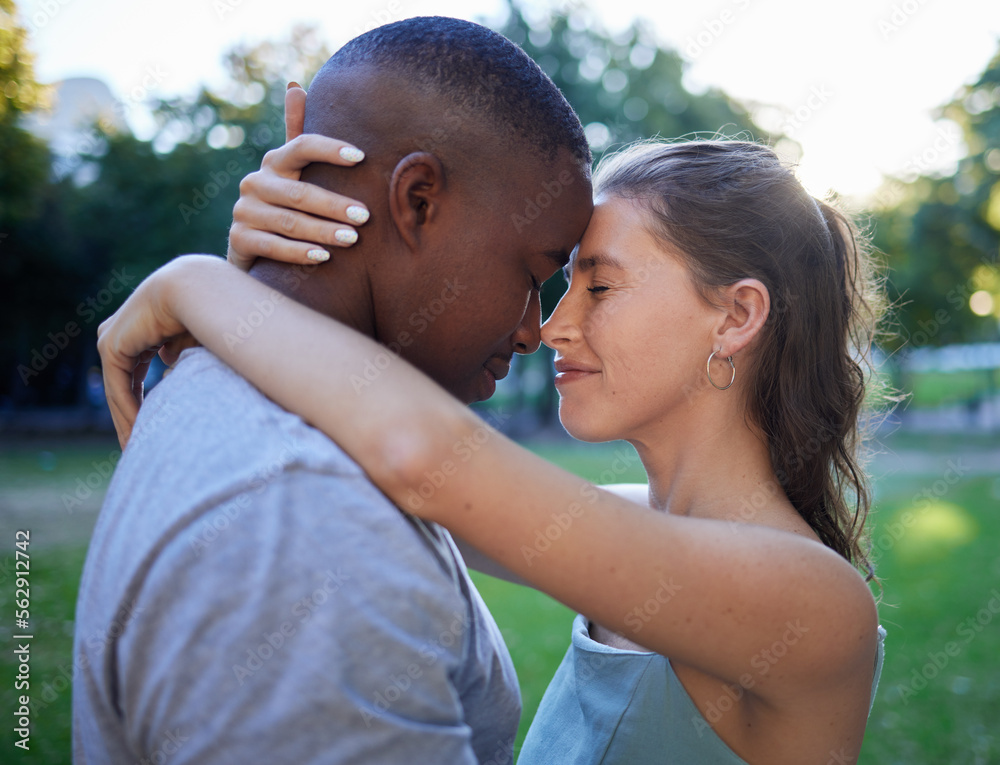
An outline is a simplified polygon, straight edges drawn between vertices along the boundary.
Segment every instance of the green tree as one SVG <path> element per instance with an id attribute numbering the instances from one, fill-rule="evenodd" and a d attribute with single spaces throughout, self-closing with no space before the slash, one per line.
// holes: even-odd
<path id="1" fill-rule="evenodd" d="M 1000 249 L 1000 51 L 973 84 L 962 87 L 956 97 L 941 109 L 939 114 L 960 126 L 968 152 L 952 175 L 941 177 L 921 176 L 908 184 L 892 183 L 896 190 L 892 203 L 876 211 L 875 243 L 888 255 L 891 272 L 889 282 L 890 296 L 898 305 L 896 335 L 887 339 L 889 349 L 997 339 L 1000 314 L 1000 272 L 997 267 L 997 256 Z M 993 305 L 986 315 L 977 315 L 970 305 L 970 297 L 981 290 L 991 296 Z"/>
<path id="2" fill-rule="evenodd" d="M 296 28 L 286 41 L 234 49 L 225 58 L 230 80 L 219 93 L 202 88 L 192 97 L 157 101 L 153 106 L 158 129 L 151 141 L 140 140 L 127 131 L 117 132 L 109 125 L 96 125 L 85 138 L 76 174 L 58 179 L 49 175 L 50 158 L 44 147 L 18 126 L 17 138 L 32 142 L 42 150 L 37 167 L 37 193 L 26 197 L 24 179 L 11 180 L 12 201 L 32 200 L 31 214 L 19 210 L 6 247 L 0 239 L 0 272 L 6 283 L 18 285 L 3 315 L 12 324 L 0 342 L 0 367 L 6 371 L 0 391 L 16 404 L 74 404 L 84 401 L 86 373 L 97 361 L 93 345 L 97 326 L 144 276 L 181 252 L 224 253 L 232 209 L 242 177 L 259 167 L 264 153 L 284 141 L 283 103 L 287 72 L 301 81 L 329 57 L 313 28 Z"/>
<path id="3" fill-rule="evenodd" d="M 744 108 L 715 88 L 700 94 L 689 93 L 683 84 L 684 62 L 677 51 L 659 47 L 650 28 L 645 23 L 635 22 L 624 31 L 613 35 L 604 30 L 586 6 L 570 6 L 564 10 L 541 10 L 530 4 L 515 4 L 508 0 L 509 17 L 499 31 L 523 47 L 540 65 L 561 89 L 588 129 L 588 137 L 598 158 L 606 149 L 644 137 L 659 136 L 677 138 L 693 134 L 740 133 L 766 139 L 766 133 L 754 125 Z"/>
<path id="4" fill-rule="evenodd" d="M 23 119 L 34 111 L 45 106 L 46 89 L 35 80 L 32 54 L 29 50 L 26 30 L 17 23 L 17 10 L 12 0 L 0 0 L 0 278 L 8 287 L 7 303 L 3 315 L 3 330 L 0 334 L 0 363 L 5 371 L 14 370 L 11 361 L 18 351 L 27 352 L 32 340 L 29 326 L 19 320 L 28 301 L 20 280 L 20 264 L 38 255 L 35 230 L 47 205 L 50 156 L 44 144 L 23 128 Z"/>
<path id="5" fill-rule="evenodd" d="M 293 79 L 306 83 L 330 55 L 314 29 L 300 26 L 287 40 L 236 49 L 227 54 L 228 83 L 219 90 L 200 89 L 194 96 L 163 100 L 155 103 L 156 135 L 148 142 L 106 126 L 95 126 L 75 177 L 47 180 L 48 156 L 40 153 L 32 216 L 21 216 L 20 245 L 0 260 L 0 273 L 19 288 L 10 315 L 16 325 L 0 349 L 0 367 L 10 371 L 0 393 L 10 395 L 19 403 L 72 403 L 80 399 L 86 370 L 94 363 L 93 341 L 97 323 L 116 308 L 130 287 L 155 268 L 181 252 L 223 252 L 240 178 L 259 167 L 264 152 L 284 141 L 283 102 L 286 81 Z M 583 8 L 538 13 L 535 8 L 513 6 L 501 31 L 519 43 L 551 74 L 580 114 L 597 152 L 641 136 L 682 136 L 697 132 L 747 133 L 764 138 L 743 109 L 717 90 L 692 95 L 682 85 L 683 63 L 676 52 L 659 48 L 648 29 L 639 23 L 613 37 L 594 24 Z M 10 59 L 20 68 L 19 100 L 7 110 L 20 113 L 32 106 L 27 96 L 41 92 L 25 68 L 31 60 L 24 54 Z M 67 348 L 35 375 L 30 362 L 64 336 L 71 321 L 78 330 Z M 549 312 L 560 290 L 553 284 L 543 294 Z M 25 185 L 19 181 L 10 187 L 23 192 Z"/>
<path id="6" fill-rule="evenodd" d="M 22 220 L 36 216 L 40 210 L 41 192 L 48 174 L 49 156 L 44 144 L 24 129 L 22 119 L 37 109 L 44 107 L 48 91 L 35 80 L 33 58 L 27 46 L 27 31 L 17 24 L 14 0 L 0 0 L 0 100 L 0 155 L 4 159 L 0 165 L 0 232 L 10 235 L 13 227 Z"/>
<path id="7" fill-rule="evenodd" d="M 22 128 L 22 117 L 45 105 L 46 90 L 35 81 L 32 55 L 27 47 L 27 32 L 16 23 L 14 0 L 0 0 L 0 111 L 0 156 L 4 157 L 0 169 L 0 230 L 6 231 L 17 219 L 37 213 L 38 193 L 48 173 L 48 156 L 44 145 Z"/>

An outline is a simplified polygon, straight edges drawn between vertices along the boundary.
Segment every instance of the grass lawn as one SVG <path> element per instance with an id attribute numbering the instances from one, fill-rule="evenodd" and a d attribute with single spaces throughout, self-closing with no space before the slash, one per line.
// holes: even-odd
<path id="1" fill-rule="evenodd" d="M 951 404 L 964 404 L 990 392 L 996 392 L 1000 384 L 1000 375 L 994 370 L 957 371 L 955 372 L 924 372 L 911 374 L 904 387 L 912 392 L 910 405 L 930 408 Z"/>
<path id="2" fill-rule="evenodd" d="M 868 728 L 861 763 L 884 765 L 1000 763 L 1000 440 L 927 437 L 899 434 L 887 442 L 892 459 L 874 464 L 878 497 L 871 525 L 883 587 L 881 618 L 889 633 L 882 682 Z M 0 597 L 2 648 L 0 662 L 0 708 L 8 721 L 0 730 L 1 762 L 70 763 L 70 696 L 66 675 L 71 672 L 72 619 L 87 535 L 106 482 L 97 480 L 115 445 L 102 441 L 58 444 L 27 443 L 0 448 Z M 483 595 L 496 617 L 518 668 L 525 706 L 518 746 L 547 683 L 566 650 L 572 613 L 544 595 L 478 575 Z M 31 697 L 39 703 L 32 717 L 31 752 L 15 749 L 11 720 L 17 708 L 13 677 L 17 674 L 10 641 L 14 604 L 14 530 L 31 528 Z M 575 446 L 546 444 L 534 447 L 537 452 L 592 480 L 624 482 L 640 480 L 643 474 L 633 451 L 627 445 Z M 79 489 L 79 479 L 94 484 L 91 495 L 67 512 L 65 496 Z"/>

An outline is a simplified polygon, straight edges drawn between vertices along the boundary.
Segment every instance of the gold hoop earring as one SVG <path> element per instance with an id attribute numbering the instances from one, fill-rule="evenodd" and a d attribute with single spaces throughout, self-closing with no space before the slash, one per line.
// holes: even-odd
<path id="1" fill-rule="evenodd" d="M 711 361 L 720 350 L 716 350 L 709 356 L 706 367 L 707 375 L 710 382 L 717 390 L 726 390 L 731 387 L 735 380 L 736 371 L 732 356 L 726 357 L 732 371 L 731 379 L 728 384 L 724 386 L 720 386 L 714 382 L 711 373 Z"/>

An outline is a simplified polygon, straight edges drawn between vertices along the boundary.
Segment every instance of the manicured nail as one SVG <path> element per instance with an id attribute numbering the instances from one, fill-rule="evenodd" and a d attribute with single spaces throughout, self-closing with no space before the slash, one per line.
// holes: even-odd
<path id="1" fill-rule="evenodd" d="M 359 224 L 363 224 L 369 219 L 370 215 L 369 211 L 365 208 L 357 205 L 352 205 L 347 207 L 346 212 L 347 217 L 353 222 Z"/>
<path id="2" fill-rule="evenodd" d="M 352 244 L 356 243 L 358 239 L 358 235 L 356 231 L 348 229 L 341 229 L 336 232 L 335 239 L 342 244 Z"/>
<path id="3" fill-rule="evenodd" d="M 340 156 L 345 160 L 349 162 L 357 163 L 361 161 L 365 158 L 364 152 L 359 149 L 352 147 L 342 147 L 339 152 Z"/>
<path id="4" fill-rule="evenodd" d="M 313 249 L 308 251 L 306 255 L 309 260 L 319 263 L 329 260 L 330 256 L 329 252 L 323 249 Z"/>

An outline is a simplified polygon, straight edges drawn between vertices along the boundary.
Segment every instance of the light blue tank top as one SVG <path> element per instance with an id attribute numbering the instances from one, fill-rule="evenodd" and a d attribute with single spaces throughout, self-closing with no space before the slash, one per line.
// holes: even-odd
<path id="1" fill-rule="evenodd" d="M 666 657 L 655 653 L 616 649 L 590 639 L 587 620 L 579 614 L 573 622 L 572 642 L 542 700 L 518 759 L 518 765 L 645 765 L 649 763 L 677 763 L 681 765 L 747 765 L 717 735 L 687 693 Z M 885 631 L 880 625 L 869 712 L 873 703 L 883 661 Z"/>

